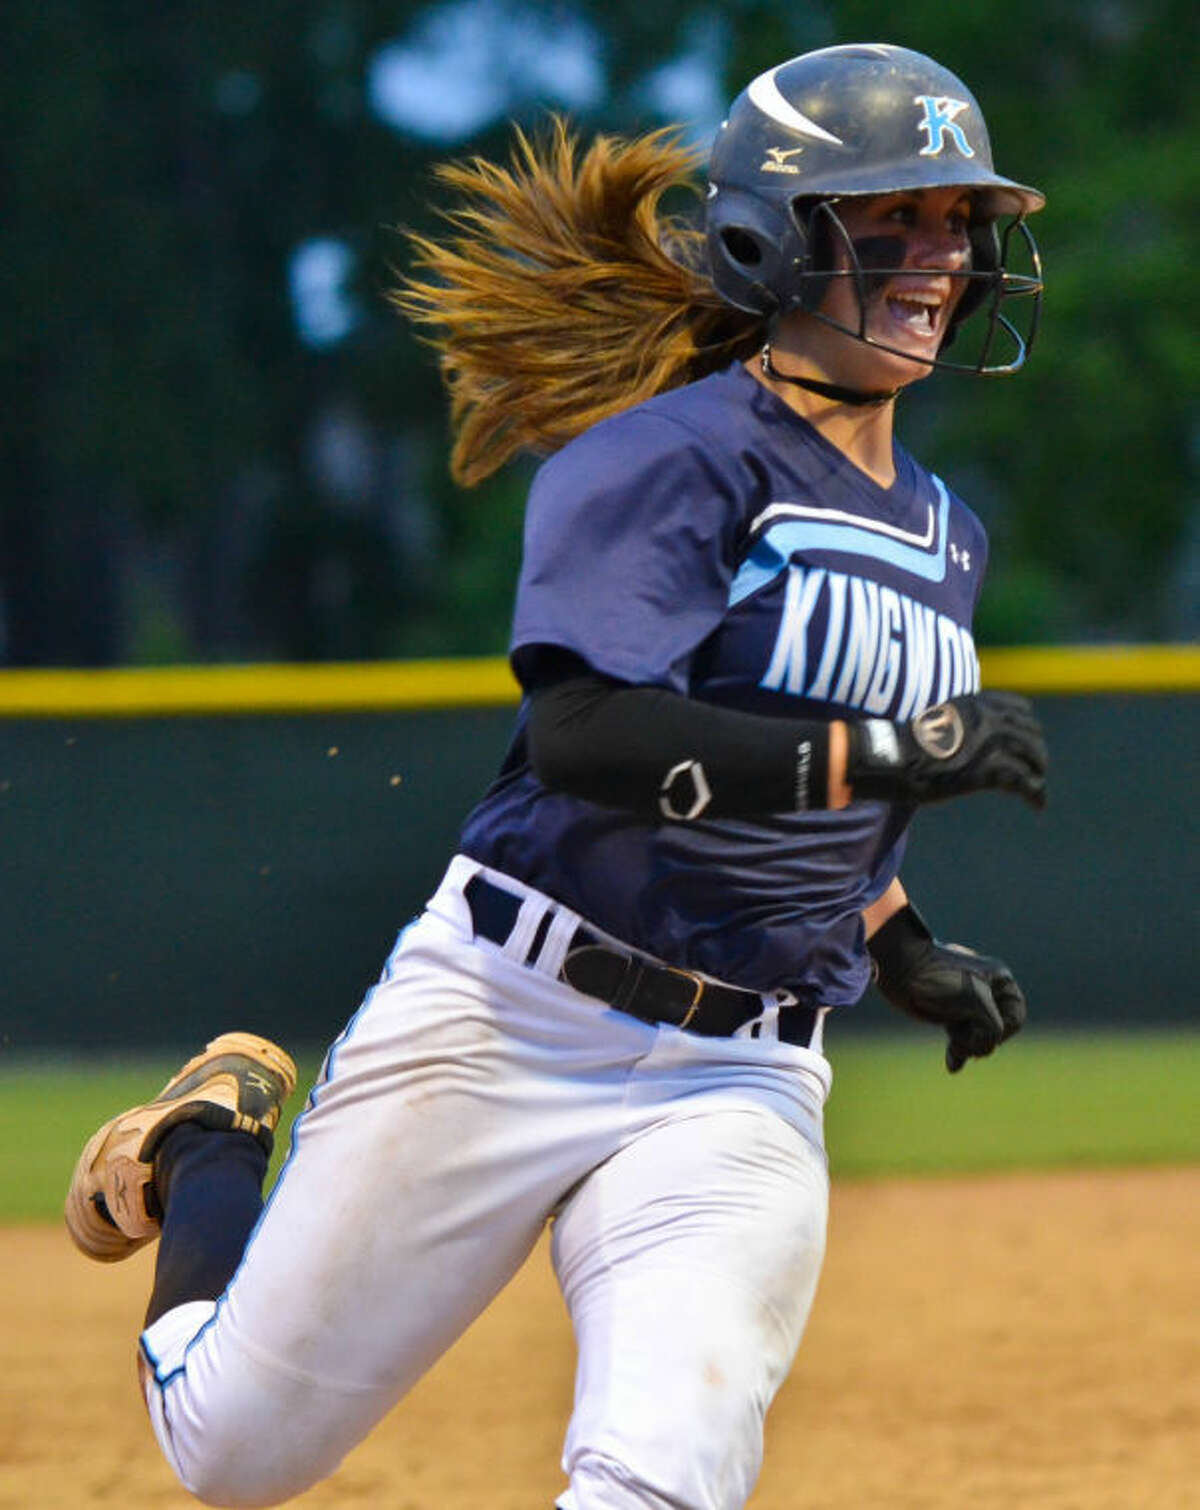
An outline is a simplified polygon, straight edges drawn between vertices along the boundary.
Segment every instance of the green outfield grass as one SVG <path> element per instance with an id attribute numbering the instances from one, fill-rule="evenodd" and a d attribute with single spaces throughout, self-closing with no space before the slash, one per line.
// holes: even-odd
<path id="1" fill-rule="evenodd" d="M 1200 1160 L 1200 1033 L 1025 1034 L 988 1063 L 972 1062 L 959 1076 L 949 1077 L 941 1066 L 938 1036 L 915 1029 L 900 1036 L 836 1038 L 827 1044 L 835 1069 L 835 1085 L 827 1116 L 827 1138 L 835 1178 L 1031 1169 L 1191 1163 Z M 163 1061 L 64 1060 L 6 1063 L 0 1058 L 0 1144 L 7 1154 L 0 1168 L 0 1223 L 57 1219 L 75 1159 L 86 1137 L 108 1116 L 153 1094 L 177 1066 Z M 316 1052 L 301 1062 L 301 1090 L 309 1087 L 320 1063 Z M 291 1117 L 304 1105 L 299 1092 L 287 1108 Z M 286 1150 L 289 1116 L 274 1164 Z"/>
<path id="2" fill-rule="evenodd" d="M 937 1040 L 917 1029 L 901 1038 L 862 1038 L 826 1044 L 836 1072 L 825 1125 L 834 1176 L 955 1173 L 974 1171 L 1194 1163 L 1200 1160 L 1200 1034 L 1184 1032 L 1130 1034 L 1026 1032 L 988 1061 L 972 1061 L 956 1076 L 945 1073 Z"/>

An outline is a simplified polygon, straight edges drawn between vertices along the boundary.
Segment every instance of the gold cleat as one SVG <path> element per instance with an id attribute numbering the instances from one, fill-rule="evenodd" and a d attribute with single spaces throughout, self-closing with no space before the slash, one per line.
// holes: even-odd
<path id="1" fill-rule="evenodd" d="M 183 1122 L 194 1122 L 212 1130 L 243 1131 L 256 1138 L 269 1155 L 283 1106 L 296 1087 L 296 1067 L 288 1053 L 269 1041 L 250 1034 L 235 1032 L 219 1036 L 184 1066 L 152 1101 L 122 1113 L 101 1127 L 85 1145 L 70 1184 L 64 1214 L 71 1239 L 84 1254 L 102 1263 L 122 1260 L 159 1235 L 162 1214 L 154 1187 L 154 1157 L 168 1131 Z"/>

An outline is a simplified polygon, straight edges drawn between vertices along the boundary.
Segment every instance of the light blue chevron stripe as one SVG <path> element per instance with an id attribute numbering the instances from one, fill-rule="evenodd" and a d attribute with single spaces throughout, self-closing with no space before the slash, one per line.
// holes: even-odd
<path id="1" fill-rule="evenodd" d="M 939 582 L 945 579 L 949 496 L 942 482 L 934 477 L 939 499 L 934 547 L 913 546 L 868 526 L 810 518 L 781 519 L 764 532 L 736 573 L 729 589 L 728 606 L 733 607 L 760 589 L 784 570 L 794 555 L 828 550 L 880 560 L 928 581 Z"/>

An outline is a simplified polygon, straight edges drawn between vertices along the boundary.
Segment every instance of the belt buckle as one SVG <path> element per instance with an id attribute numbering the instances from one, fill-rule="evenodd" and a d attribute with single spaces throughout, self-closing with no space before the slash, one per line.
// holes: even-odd
<path id="1" fill-rule="evenodd" d="M 682 1020 L 675 1024 L 679 1029 L 686 1029 L 692 1021 L 698 1009 L 700 1002 L 708 983 L 704 979 L 694 972 L 668 965 L 663 967 L 670 973 L 684 978 L 692 982 L 695 989 L 695 993 Z"/>

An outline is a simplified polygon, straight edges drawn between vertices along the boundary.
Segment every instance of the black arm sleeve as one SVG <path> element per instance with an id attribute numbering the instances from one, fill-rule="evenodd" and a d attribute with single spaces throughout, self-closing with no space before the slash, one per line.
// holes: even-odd
<path id="1" fill-rule="evenodd" d="M 771 718 L 705 704 L 659 687 L 620 684 L 592 674 L 578 661 L 579 673 L 540 686 L 532 692 L 528 736 L 531 764 L 538 779 L 547 787 L 655 819 L 686 820 L 701 817 L 750 817 L 827 806 L 829 725 L 821 722 Z"/>

